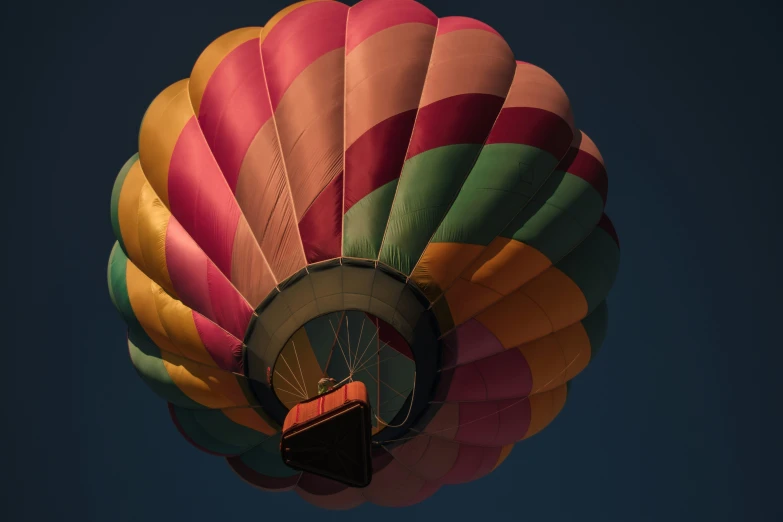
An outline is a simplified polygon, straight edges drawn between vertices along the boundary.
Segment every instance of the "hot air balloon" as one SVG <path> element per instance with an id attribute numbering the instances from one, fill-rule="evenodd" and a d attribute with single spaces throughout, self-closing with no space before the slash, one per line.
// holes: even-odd
<path id="1" fill-rule="evenodd" d="M 112 193 L 111 218 L 117 240 L 107 268 L 111 298 L 127 323 L 130 360 L 145 383 L 166 401 L 175 427 L 196 447 L 224 458 L 245 481 L 263 490 L 294 491 L 308 502 L 324 508 L 347 509 L 369 502 L 384 506 L 407 506 L 423 501 L 445 485 L 469 482 L 489 474 L 507 458 L 514 444 L 541 431 L 563 409 L 570 380 L 585 368 L 603 341 L 607 325 L 606 299 L 619 265 L 618 237 L 605 213 L 608 177 L 596 144 L 575 127 L 569 102 L 560 85 L 540 67 L 517 60 L 501 34 L 477 19 L 438 16 L 414 0 L 364 0 L 351 7 L 332 0 L 299 2 L 278 13 L 263 27 L 247 27 L 222 35 L 199 56 L 189 78 L 169 86 L 150 104 L 141 124 L 138 151 L 122 168 Z"/>

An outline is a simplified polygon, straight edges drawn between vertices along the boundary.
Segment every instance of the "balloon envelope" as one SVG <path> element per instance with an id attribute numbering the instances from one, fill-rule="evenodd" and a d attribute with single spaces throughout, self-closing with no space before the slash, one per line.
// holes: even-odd
<path id="1" fill-rule="evenodd" d="M 538 66 L 517 61 L 501 34 L 480 21 L 461 17 L 439 18 L 414 0 L 365 0 L 351 7 L 329 0 L 300 2 L 278 13 L 263 27 L 242 28 L 216 39 L 197 60 L 189 79 L 172 84 L 153 101 L 140 125 L 139 152 L 121 169 L 112 196 L 112 222 L 117 240 L 109 261 L 110 296 L 127 323 L 131 361 L 149 387 L 168 402 L 173 421 L 183 436 L 198 448 L 223 457 L 248 483 L 265 490 L 295 490 L 304 500 L 328 509 L 349 509 L 366 501 L 390 507 L 420 503 L 444 485 L 473 481 L 491 472 L 507 457 L 514 444 L 540 431 L 559 413 L 567 397 L 567 382 L 586 367 L 603 340 L 607 323 L 606 299 L 619 265 L 618 237 L 605 213 L 608 177 L 596 145 L 575 127 L 568 99 L 556 81 Z M 289 409 L 318 393 L 318 382 L 325 378 L 362 381 L 373 412 L 373 482 L 365 489 L 352 488 L 285 466 L 280 455 L 280 430 Z"/>

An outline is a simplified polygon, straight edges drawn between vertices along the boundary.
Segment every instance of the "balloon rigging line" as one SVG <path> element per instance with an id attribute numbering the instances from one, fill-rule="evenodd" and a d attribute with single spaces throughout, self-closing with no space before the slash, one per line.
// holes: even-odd
<path id="1" fill-rule="evenodd" d="M 338 331 L 335 331 L 335 329 L 330 319 L 329 318 L 329 322 L 332 329 L 335 335 L 335 340 L 336 340 L 339 347 L 342 355 L 344 359 L 346 366 L 346 367 L 350 368 L 350 366 L 346 357 L 341 343 L 340 343 Z"/>
<path id="2" fill-rule="evenodd" d="M 355 366 L 359 369 L 355 369 L 350 373 L 354 374 L 357 373 L 363 369 L 362 366 L 366 352 L 370 345 L 377 335 L 380 329 L 377 329 L 375 333 L 370 340 L 361 355 L 358 359 L 359 363 Z M 365 366 L 367 362 L 371 361 L 371 355 L 365 363 Z M 376 351 L 376 355 L 377 354 L 380 350 Z M 358 354 L 358 347 L 357 352 Z"/>
<path id="3" fill-rule="evenodd" d="M 413 388 L 412 386 L 411 398 L 409 408 L 405 418 L 401 423 L 394 425 L 386 423 L 385 421 L 378 417 L 378 415 L 373 412 L 373 416 L 374 416 L 377 422 L 384 424 L 385 427 L 396 428 L 404 426 L 407 422 L 410 416 L 413 407 L 415 395 L 416 387 L 416 373 L 414 370 Z M 377 443 L 374 440 L 373 443 Z"/>
<path id="4" fill-rule="evenodd" d="M 287 393 L 294 396 L 298 398 L 302 398 L 301 394 L 279 387 L 275 387 L 275 391 L 279 391 Z M 306 397 L 303 398 L 306 399 Z"/>
<path id="5" fill-rule="evenodd" d="M 339 330 L 335 330 L 331 320 L 329 322 L 341 351 L 348 370 L 349 376 L 336 384 L 339 385 L 349 380 L 353 381 L 353 376 L 363 369 L 361 368 L 356 368 L 361 365 L 368 348 L 377 335 L 379 330 L 377 328 L 375 333 L 368 342 L 367 345 L 358 358 L 353 358 L 351 357 L 352 353 L 351 349 L 350 340 L 347 349 L 348 353 L 348 357 L 345 356 L 342 345 L 339 340 Z M 357 347 L 356 353 L 359 353 L 361 337 L 363 330 L 364 322 L 363 320 L 359 341 Z M 346 317 L 346 330 L 349 339 L 349 324 L 348 317 Z M 358 364 L 352 364 L 355 359 Z"/>
<path id="6" fill-rule="evenodd" d="M 349 374 L 351 370 L 351 362 L 352 364 L 351 357 L 351 350 L 350 333 L 349 316 L 346 316 L 346 328 L 347 338 L 348 354 L 349 364 L 348 369 L 349 367 Z"/>
<path id="7" fill-rule="evenodd" d="M 383 405 L 388 403 L 398 398 L 393 396 L 386 399 L 377 405 L 376 409 L 380 410 Z M 407 394 L 408 394 L 412 391 L 412 387 L 411 389 L 408 389 L 403 392 L 404 397 L 407 398 Z"/>
<path id="8" fill-rule="evenodd" d="M 357 373 L 374 367 L 381 363 L 382 363 L 403 355 L 395 350 L 395 355 L 386 358 L 378 361 L 373 361 L 373 358 L 368 358 L 360 368 L 355 372 Z M 382 346 L 389 347 L 387 348 L 392 349 L 385 341 Z M 382 349 L 382 347 L 380 351 L 379 349 L 376 353 L 380 352 Z"/>
<path id="9" fill-rule="evenodd" d="M 369 377 L 374 380 L 377 384 L 379 382 L 387 387 L 393 392 L 399 396 L 403 398 L 407 398 L 408 397 L 402 394 L 402 393 L 398 391 L 382 379 L 377 379 L 370 373 L 368 373 Z"/>
<path id="10" fill-rule="evenodd" d="M 295 372 L 293 370 L 287 361 L 284 355 L 281 352 L 280 357 L 286 366 L 291 374 L 292 378 L 295 382 L 296 384 L 296 388 L 305 396 L 305 392 L 302 388 L 301 384 L 296 376 Z M 290 381 L 289 384 L 291 384 Z"/>
<path id="11" fill-rule="evenodd" d="M 296 377 L 295 373 L 290 366 L 282 353 L 281 352 L 280 356 L 283 361 L 286 365 L 291 373 L 292 377 L 299 386 L 298 387 L 298 388 L 302 394 L 302 395 L 307 396 L 306 392 L 302 387 L 302 386 L 299 382 L 297 377 Z M 290 381 L 289 384 L 291 384 Z"/>
<path id="12" fill-rule="evenodd" d="M 353 381 L 353 378 L 356 374 L 374 367 L 382 363 L 397 357 L 402 354 L 398 352 L 393 356 L 385 359 L 373 362 L 372 357 L 365 358 L 367 351 L 375 338 L 378 334 L 380 329 L 377 327 L 375 333 L 367 343 L 364 349 L 358 357 L 354 356 L 351 345 L 349 340 L 348 349 L 348 358 L 343 354 L 345 359 L 350 359 L 350 363 L 346 360 L 346 365 L 348 366 L 349 374 L 346 378 L 338 382 L 335 386 L 339 386 L 347 381 Z M 384 385 L 401 397 L 406 398 L 406 395 L 400 392 L 383 380 L 370 376 L 373 380 Z M 362 323 L 359 340 L 357 346 L 356 354 L 359 354 L 359 349 L 361 349 L 361 340 L 366 316 Z M 384 341 L 375 352 L 376 356 L 384 348 L 392 348 Z M 339 333 L 335 330 L 333 325 L 330 320 L 330 324 L 341 348 L 343 347 L 339 341 Z M 346 325 L 348 330 L 349 324 L 348 319 L 346 316 Z M 349 338 L 349 332 L 347 334 Z"/>
<path id="13" fill-rule="evenodd" d="M 363 332 L 363 330 L 366 320 L 366 314 L 362 314 L 363 318 L 362 325 L 361 325 L 359 338 L 357 342 L 357 355 L 361 344 L 361 340 Z M 354 363 L 356 364 L 356 359 L 354 359 Z M 354 373 L 352 368 L 351 373 Z"/>
<path id="14" fill-rule="evenodd" d="M 295 343 L 292 338 L 291 342 L 295 353 L 295 354 L 301 377 L 302 377 L 302 381 L 304 385 L 304 389 L 305 395 L 309 397 L 309 395 L 307 392 L 306 381 L 304 377 L 302 367 L 298 357 L 298 354 L 296 348 Z"/>
<path id="15" fill-rule="evenodd" d="M 322 373 L 322 377 L 326 377 L 328 368 L 330 364 L 333 355 L 337 337 L 335 335 L 335 339 L 332 342 L 327 360 Z M 346 311 L 343 311 L 340 316 L 340 320 L 339 320 L 337 329 L 339 330 L 341 328 L 342 322 L 346 315 Z M 331 325 L 331 319 L 329 319 L 330 323 Z"/>
<path id="16" fill-rule="evenodd" d="M 546 383 L 530 393 L 511 404 L 492 413 L 451 427 L 429 432 L 422 431 L 411 437 L 405 437 L 383 441 L 372 441 L 376 445 L 381 445 L 404 441 L 411 440 L 421 435 L 432 435 L 448 431 L 480 421 L 493 416 L 501 412 L 509 409 L 527 400 L 538 393 L 567 371 L 570 366 L 582 355 L 581 351 L 566 367 Z M 230 406 L 219 408 L 212 408 L 216 410 L 226 411 L 242 409 L 250 409 L 264 411 L 263 406 L 259 404 L 253 405 L 248 405 L 239 406 Z M 405 420 L 398 425 L 390 425 L 379 419 L 375 419 L 389 427 L 401 427 L 405 425 L 412 409 L 413 401 L 413 395 L 408 413 Z M 414 385 L 412 391 L 415 395 L 415 382 L 416 372 L 414 372 Z"/>
<path id="17" fill-rule="evenodd" d="M 548 381 L 532 392 L 508 405 L 493 412 L 475 419 L 458 424 L 458 425 L 429 432 L 425 431 L 417 432 L 415 436 L 393 439 L 381 442 L 373 440 L 373 444 L 380 445 L 411 440 L 420 435 L 432 435 L 452 430 L 489 418 L 513 407 L 529 399 L 548 386 L 567 371 L 584 353 L 581 352 L 560 371 Z M 223 407 L 211 408 L 212 409 L 224 411 L 244 409 L 248 409 L 264 411 L 262 405 L 258 404 L 249 404 L 247 405 L 235 405 Z M 381 419 L 375 419 L 389 427 L 401 427 L 406 423 L 412 409 L 413 397 L 411 397 L 411 405 L 405 420 L 399 425 L 390 425 L 386 423 Z M 253 381 L 253 379 L 245 375 L 234 372 L 227 372 L 236 378 Z M 389 358 L 371 364 L 360 369 L 361 370 L 370 368 L 383 361 L 402 355 L 398 353 Z M 276 370 L 274 374 L 278 376 L 294 388 L 298 388 Z M 191 363 L 206 367 L 213 368 L 212 366 L 193 360 L 185 358 Z M 294 374 L 284 357 L 280 354 L 282 359 L 291 372 L 293 377 Z M 412 390 L 415 394 L 415 380 L 416 372 L 414 372 L 414 385 Z M 289 390 L 281 389 L 292 395 L 296 395 Z M 338 340 L 338 344 L 342 352 L 342 347 Z M 330 322 L 334 332 L 334 327 Z M 306 399 L 306 396 L 301 395 Z M 383 344 L 388 347 L 386 343 Z M 343 352 L 344 360 L 345 356 Z"/>
<path id="18" fill-rule="evenodd" d="M 380 328 L 376 327 L 376 331 L 360 354 L 361 342 L 366 315 L 363 320 L 357 345 L 356 354 L 353 354 L 352 347 L 350 341 L 350 330 L 349 317 L 346 316 L 346 335 L 348 339 L 347 349 L 348 355 L 346 358 L 345 352 L 339 339 L 339 328 L 335 329 L 330 319 L 329 323 L 347 366 L 349 375 L 334 386 L 339 386 L 343 384 L 347 381 L 353 381 L 353 377 L 358 373 L 367 370 L 402 354 L 398 352 L 391 357 L 373 362 L 370 355 L 365 362 L 365 356 L 367 356 L 367 351 L 379 332 Z M 370 407 L 377 422 L 387 427 L 401 427 L 406 423 L 410 416 L 412 410 L 416 384 L 416 372 L 414 371 L 414 381 L 411 390 L 411 399 L 408 411 L 401 425 L 392 425 L 380 418 L 374 408 Z M 368 373 L 371 379 L 377 383 L 382 384 L 388 388 L 400 398 L 407 399 L 407 393 L 401 393 L 383 379 L 377 378 Z M 385 341 L 379 345 L 374 355 L 378 355 L 383 348 L 391 348 Z M 383 402 L 385 403 L 394 398 L 394 397 Z"/>
<path id="19" fill-rule="evenodd" d="M 306 399 L 307 397 L 299 390 L 297 388 L 294 384 L 289 381 L 281 374 L 277 371 L 275 371 L 275 375 L 280 377 L 282 379 L 294 389 L 297 390 L 299 397 L 300 396 Z"/>

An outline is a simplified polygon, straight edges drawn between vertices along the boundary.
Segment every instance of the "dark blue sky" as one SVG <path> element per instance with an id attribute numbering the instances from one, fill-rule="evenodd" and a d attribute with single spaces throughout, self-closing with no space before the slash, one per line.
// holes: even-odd
<path id="1" fill-rule="evenodd" d="M 608 338 L 597 360 L 576 379 L 565 410 L 547 430 L 518 446 L 497 472 L 473 484 L 444 488 L 424 504 L 399 511 L 365 506 L 348 514 L 316 511 L 294 494 L 262 494 L 241 482 L 221 459 L 198 452 L 181 438 L 168 418 L 166 407 L 137 377 L 128 359 L 123 323 L 109 301 L 105 272 L 113 239 L 109 218 L 109 194 L 118 169 L 135 150 L 138 128 L 146 106 L 164 87 L 186 76 L 198 55 L 215 37 L 240 26 L 261 25 L 287 2 L 281 1 L 144 1 L 4 4 L 0 13 L 4 76 L 3 211 L 3 412 L 0 519 L 12 521 L 80 520 L 86 522 L 240 520 L 375 520 L 489 519 L 523 521 L 783 520 L 783 505 L 779 500 L 780 437 L 781 283 L 779 127 L 779 9 L 774 2 L 679 2 L 443 0 L 424 1 L 439 16 L 468 15 L 491 24 L 507 38 L 518 58 L 544 67 L 557 78 L 571 98 L 578 125 L 596 141 L 606 160 L 610 178 L 608 209 L 622 240 L 621 270 L 609 301 L 611 318 Z"/>

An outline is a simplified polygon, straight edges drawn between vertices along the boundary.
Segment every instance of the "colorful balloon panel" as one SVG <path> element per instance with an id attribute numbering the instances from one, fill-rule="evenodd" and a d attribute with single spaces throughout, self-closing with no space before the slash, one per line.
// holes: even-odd
<path id="1" fill-rule="evenodd" d="M 245 27 L 220 36 L 197 58 L 189 78 L 172 84 L 153 100 L 142 121 L 137 153 L 121 168 L 111 195 L 111 222 L 117 241 L 109 259 L 109 294 L 128 327 L 129 358 L 144 382 L 168 404 L 172 421 L 185 439 L 202 451 L 222 456 L 245 482 L 265 491 L 289 491 L 323 509 L 352 509 L 367 502 L 397 508 L 425 501 L 442 487 L 481 479 L 506 460 L 515 444 L 545 429 L 564 407 L 571 379 L 588 367 L 607 335 L 607 300 L 620 264 L 618 233 L 605 213 L 609 184 L 604 160 L 594 142 L 577 128 L 569 100 L 559 83 L 540 67 L 517 60 L 501 34 L 481 21 L 456 16 L 441 18 L 415 0 L 363 0 L 352 6 L 330 0 L 307 0 L 283 9 L 264 25 Z M 363 381 L 372 413 L 373 481 L 359 490 L 285 465 L 280 454 L 280 427 L 288 410 L 317 394 L 319 379 Z"/>

